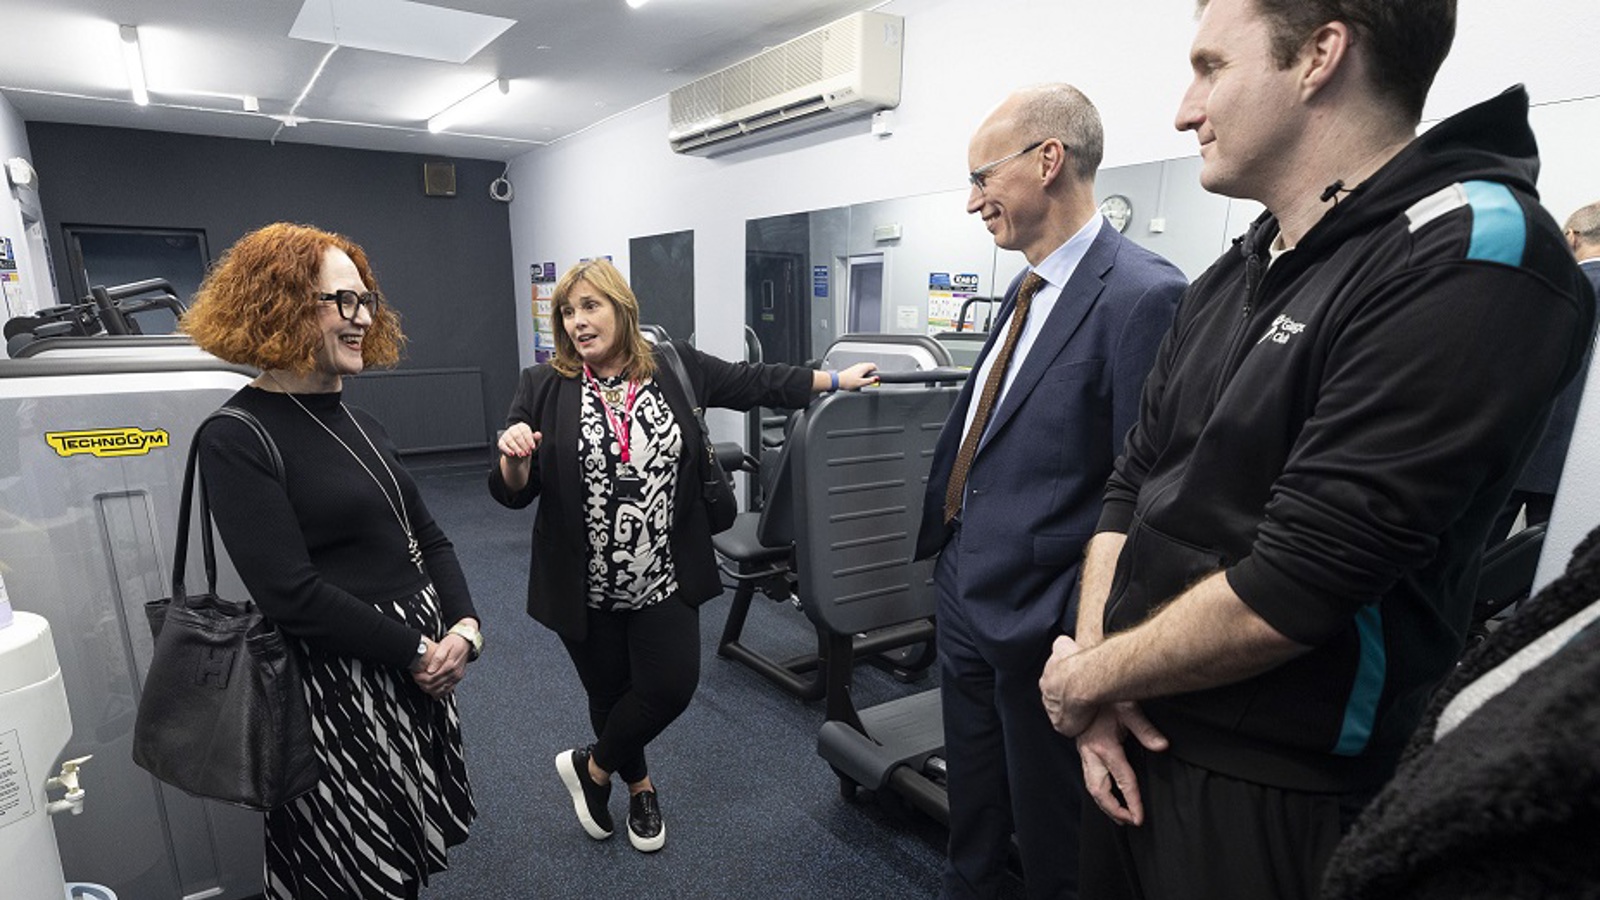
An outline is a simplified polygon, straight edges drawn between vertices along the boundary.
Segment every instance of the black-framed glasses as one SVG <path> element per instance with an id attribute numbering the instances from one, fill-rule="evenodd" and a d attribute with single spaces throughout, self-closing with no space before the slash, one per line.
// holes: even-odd
<path id="1" fill-rule="evenodd" d="M 336 304 L 340 317 L 348 321 L 354 321 L 358 309 L 364 306 L 372 317 L 376 317 L 382 302 L 381 294 L 373 291 L 361 292 L 342 290 L 336 292 L 319 294 L 318 298 L 320 302 Z"/>
<path id="2" fill-rule="evenodd" d="M 1047 141 L 1038 140 L 1013 153 L 982 165 L 970 172 L 968 176 L 969 183 L 980 192 L 985 190 L 987 178 L 995 169 L 1005 163 L 1022 156 L 1042 146 Z"/>

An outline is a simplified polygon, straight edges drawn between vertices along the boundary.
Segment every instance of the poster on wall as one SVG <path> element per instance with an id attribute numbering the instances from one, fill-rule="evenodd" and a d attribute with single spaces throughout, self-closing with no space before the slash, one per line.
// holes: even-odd
<path id="1" fill-rule="evenodd" d="M 934 335 L 939 333 L 953 331 L 963 303 L 976 294 L 978 286 L 978 275 L 970 273 L 952 274 L 943 272 L 933 272 L 929 274 L 928 299 L 927 334 Z M 974 330 L 973 323 L 967 322 L 963 330 Z"/>
<path id="2" fill-rule="evenodd" d="M 23 304 L 21 278 L 10 238 L 0 238 L 0 295 L 3 299 L 8 319 L 23 313 Z"/>
<path id="3" fill-rule="evenodd" d="M 554 341 L 551 322 L 551 299 L 556 281 L 556 267 L 553 261 L 531 264 L 531 309 L 534 325 L 534 364 L 547 362 L 554 353 Z"/>

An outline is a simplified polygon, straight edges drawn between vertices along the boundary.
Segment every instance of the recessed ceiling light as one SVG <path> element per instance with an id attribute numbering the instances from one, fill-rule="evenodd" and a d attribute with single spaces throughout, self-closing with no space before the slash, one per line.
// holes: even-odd
<path id="1" fill-rule="evenodd" d="M 630 8 L 637 9 L 646 4 L 649 0 L 627 0 L 627 3 Z"/>

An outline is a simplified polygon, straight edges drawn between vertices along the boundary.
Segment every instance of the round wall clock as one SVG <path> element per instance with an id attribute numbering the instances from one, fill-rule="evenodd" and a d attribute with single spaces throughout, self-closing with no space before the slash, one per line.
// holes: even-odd
<path id="1" fill-rule="evenodd" d="M 1132 217 L 1132 204 L 1128 198 L 1119 194 L 1112 194 L 1103 199 L 1098 209 L 1119 233 L 1126 232 Z"/>

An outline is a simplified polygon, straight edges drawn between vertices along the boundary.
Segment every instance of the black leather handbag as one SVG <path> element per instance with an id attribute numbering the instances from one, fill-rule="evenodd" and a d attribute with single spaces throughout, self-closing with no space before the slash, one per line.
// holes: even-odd
<path id="1" fill-rule="evenodd" d="M 720 533 L 732 527 L 738 514 L 737 503 L 729 476 L 718 461 L 700 405 L 676 347 L 664 342 L 658 345 L 658 351 L 682 386 L 701 432 L 703 445 L 698 454 L 698 474 L 701 481 L 701 494 L 712 535 Z"/>
<path id="2" fill-rule="evenodd" d="M 205 594 L 187 595 L 184 580 L 200 433 L 213 420 L 226 416 L 248 423 L 264 441 L 280 481 L 283 477 L 282 460 L 269 434 L 249 412 L 225 405 L 200 424 L 187 457 L 174 553 L 172 595 L 144 605 L 156 646 L 139 702 L 133 741 L 133 761 L 162 781 L 195 795 L 258 810 L 274 809 L 313 788 L 323 773 L 312 748 L 310 716 L 294 652 L 283 633 L 249 600 L 227 600 L 216 595 L 216 565 L 211 514 L 203 478 L 199 478 L 201 539 L 207 583 Z"/>

